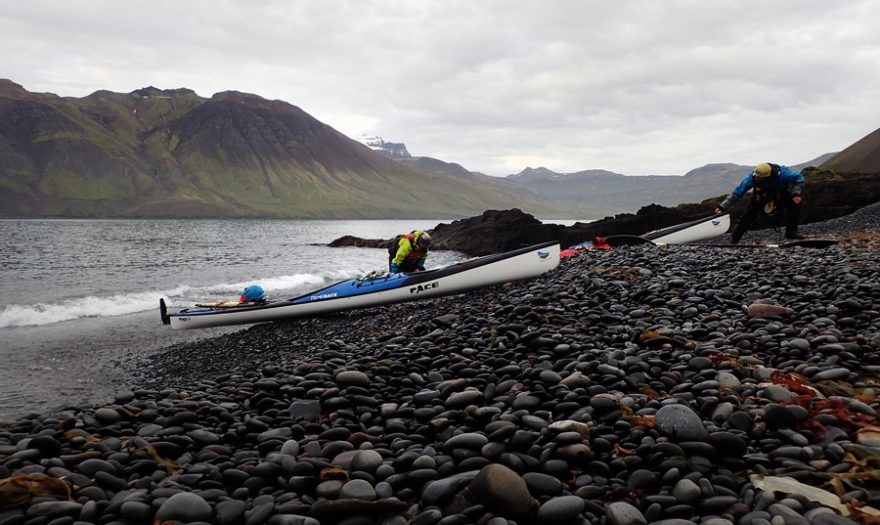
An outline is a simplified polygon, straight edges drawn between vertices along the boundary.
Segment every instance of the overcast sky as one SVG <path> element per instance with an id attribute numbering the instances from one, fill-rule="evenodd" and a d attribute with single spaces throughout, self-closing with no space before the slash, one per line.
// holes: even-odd
<path id="1" fill-rule="evenodd" d="M 270 1 L 250 0 L 31 0 L 3 3 L 0 16 L 0 74 L 30 91 L 80 97 L 100 89 L 126 93 L 149 85 L 164 89 L 187 87 L 204 97 L 232 89 L 292 103 L 353 139 L 367 133 L 405 144 L 412 155 L 433 157 L 492 175 L 506 175 L 539 165 L 559 172 L 605 169 L 630 175 L 679 174 L 711 162 L 796 164 L 847 146 L 880 127 L 880 2 L 873 0 L 622 0 L 436 0 Z"/>

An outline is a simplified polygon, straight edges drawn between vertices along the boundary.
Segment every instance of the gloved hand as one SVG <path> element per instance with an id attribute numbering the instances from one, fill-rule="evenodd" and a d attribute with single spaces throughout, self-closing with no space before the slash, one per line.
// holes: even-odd
<path id="1" fill-rule="evenodd" d="M 399 273 L 399 268 L 397 264 L 393 263 L 391 263 L 390 266 L 390 272 L 393 273 Z"/>
<path id="2" fill-rule="evenodd" d="M 420 260 L 418 263 L 418 271 L 425 271 L 424 260 Z"/>
<path id="3" fill-rule="evenodd" d="M 796 204 L 797 205 L 801 204 L 802 200 L 802 199 L 801 195 L 794 195 L 792 199 L 795 205 Z"/>

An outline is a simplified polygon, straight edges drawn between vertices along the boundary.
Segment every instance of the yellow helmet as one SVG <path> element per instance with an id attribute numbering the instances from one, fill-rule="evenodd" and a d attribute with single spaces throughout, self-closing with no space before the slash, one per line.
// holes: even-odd
<path id="1" fill-rule="evenodd" d="M 756 165 L 753 175 L 757 178 L 762 178 L 769 177 L 771 173 L 771 168 L 770 164 L 766 163 L 760 163 Z"/>
<path id="2" fill-rule="evenodd" d="M 427 247 L 431 244 L 432 240 L 430 235 L 426 232 L 421 232 L 418 236 L 418 244 L 423 247 Z"/>

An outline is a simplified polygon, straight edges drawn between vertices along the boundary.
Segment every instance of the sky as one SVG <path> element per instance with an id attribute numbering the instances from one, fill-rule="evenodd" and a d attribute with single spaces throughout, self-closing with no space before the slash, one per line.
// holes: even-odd
<path id="1" fill-rule="evenodd" d="M 503 176 L 540 166 L 562 173 L 598 168 L 629 175 L 679 175 L 706 164 L 719 162 L 796 164 L 842 149 L 880 127 L 880 3 L 875 0 L 532 0 L 150 0 L 32 0 L 3 3 L 0 13 L 0 74 L 29 90 L 79 98 L 101 89 L 127 93 L 150 85 L 161 89 L 190 88 L 204 98 L 230 89 L 289 102 L 353 139 L 366 134 L 405 144 L 412 155 L 433 157 L 490 175 Z"/>

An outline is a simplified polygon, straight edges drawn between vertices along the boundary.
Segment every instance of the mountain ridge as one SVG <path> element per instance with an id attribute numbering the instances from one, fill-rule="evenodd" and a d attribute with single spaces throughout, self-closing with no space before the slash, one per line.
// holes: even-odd
<path id="1" fill-rule="evenodd" d="M 381 156 L 291 104 L 235 91 L 224 91 L 204 99 L 188 89 L 161 90 L 150 86 L 126 94 L 101 90 L 81 98 L 32 93 L 11 81 L 0 82 L 0 216 L 19 216 L 375 218 L 458 218 L 480 213 L 487 207 L 521 206 L 543 216 L 555 214 L 559 207 L 538 195 L 501 181 L 480 179 L 466 181 L 414 170 Z"/>
<path id="2" fill-rule="evenodd" d="M 753 167 L 729 163 L 710 163 L 679 175 L 629 176 L 598 168 L 560 174 L 544 167 L 528 168 L 506 177 L 492 177 L 440 159 L 410 155 L 403 143 L 391 143 L 374 136 L 375 144 L 364 144 L 346 136 L 292 104 L 230 89 L 205 98 L 188 88 L 160 89 L 150 85 L 124 94 L 101 89 L 81 98 L 30 92 L 8 79 L 0 79 L 0 216 L 127 217 L 392 218 L 459 218 L 477 215 L 488 209 L 520 208 L 536 216 L 563 218 L 598 218 L 655 204 L 668 206 L 701 201 L 728 193 Z M 794 166 L 859 172 L 880 162 L 880 129 L 844 150 Z"/>

